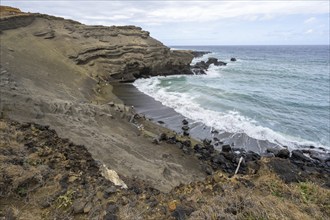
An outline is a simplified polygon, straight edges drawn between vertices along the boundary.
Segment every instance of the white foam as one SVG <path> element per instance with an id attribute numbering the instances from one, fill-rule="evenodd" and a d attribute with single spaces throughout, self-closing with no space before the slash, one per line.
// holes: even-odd
<path id="1" fill-rule="evenodd" d="M 195 65 L 197 62 L 205 61 L 205 62 L 207 61 L 209 57 L 211 57 L 215 55 L 214 53 L 208 53 L 206 54 L 202 55 L 204 56 L 194 58 L 191 63 L 191 66 Z"/>
<path id="2" fill-rule="evenodd" d="M 291 150 L 299 146 L 305 146 L 312 145 L 318 147 L 323 147 L 325 146 L 308 141 L 276 132 L 269 128 L 261 126 L 256 121 L 241 115 L 239 112 L 235 111 L 219 112 L 204 108 L 194 101 L 194 97 L 186 93 L 170 92 L 159 86 L 162 77 L 154 77 L 147 79 L 139 79 L 134 82 L 134 86 L 144 93 L 152 97 L 156 100 L 161 102 L 164 105 L 172 108 L 177 112 L 188 118 L 189 118 L 197 122 L 200 122 L 221 132 L 240 133 L 244 133 L 253 138 L 260 140 L 266 140 L 272 143 L 288 146 Z"/>
<path id="3" fill-rule="evenodd" d="M 211 64 L 206 72 L 206 75 L 204 75 L 205 77 L 216 78 L 221 76 L 221 69 L 225 67 L 223 66 L 216 66 L 213 64 Z"/>

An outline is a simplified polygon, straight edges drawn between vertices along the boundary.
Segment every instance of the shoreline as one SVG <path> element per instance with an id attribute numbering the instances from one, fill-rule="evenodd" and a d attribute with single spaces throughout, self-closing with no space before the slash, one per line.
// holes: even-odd
<path id="1" fill-rule="evenodd" d="M 182 124 L 182 120 L 187 120 L 189 123 L 189 132 L 190 136 L 202 142 L 205 139 L 211 140 L 213 145 L 215 145 L 215 149 L 221 151 L 221 145 L 230 145 L 235 148 L 239 148 L 248 151 L 252 151 L 261 155 L 267 155 L 267 152 L 273 149 L 277 150 L 286 148 L 280 145 L 272 143 L 266 140 L 258 140 L 250 137 L 242 133 L 235 133 L 237 134 L 226 132 L 220 133 L 207 126 L 200 122 L 196 122 L 190 119 L 188 119 L 173 109 L 164 105 L 160 102 L 138 90 L 132 83 L 112 83 L 113 87 L 113 92 L 126 106 L 134 106 L 136 112 L 145 116 L 154 123 L 160 126 L 170 129 L 179 134 L 183 135 Z M 329 155 L 329 150 L 312 146 L 301 146 L 300 148 L 290 149 L 288 150 L 302 150 L 306 151 L 311 150 L 316 150 L 320 153 L 327 155 Z"/>

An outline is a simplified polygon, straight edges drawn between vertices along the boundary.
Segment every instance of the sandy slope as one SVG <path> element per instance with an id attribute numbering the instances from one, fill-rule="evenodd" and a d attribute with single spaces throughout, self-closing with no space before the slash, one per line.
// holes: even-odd
<path id="1" fill-rule="evenodd" d="M 78 65 L 66 56 L 69 51 L 77 50 L 75 46 L 95 41 L 95 39 L 75 39 L 67 35 L 60 26 L 63 25 L 61 20 L 55 20 L 51 22 L 52 28 L 56 30 L 56 37 L 52 39 L 46 39 L 34 36 L 34 33 L 40 31 L 50 21 L 44 18 L 37 18 L 32 24 L 26 27 L 3 31 L 1 35 L 1 72 L 0 78 L 1 106 L 1 114 L 6 117 L 25 122 L 30 121 L 48 125 L 55 129 L 61 137 L 70 138 L 74 143 L 86 145 L 95 159 L 99 160 L 119 173 L 128 176 L 135 176 L 152 182 L 156 188 L 166 191 L 181 182 L 187 182 L 198 179 L 204 176 L 197 160 L 188 156 L 184 156 L 174 145 L 155 145 L 151 143 L 151 138 L 142 137 L 136 126 L 128 122 L 132 114 L 121 105 L 113 107 L 103 103 L 111 102 L 122 103 L 111 93 L 112 87 L 105 82 L 100 86 L 99 81 L 92 78 L 91 69 L 83 65 Z M 154 135 L 158 135 L 162 128 L 152 127 Z M 170 171 L 170 175 L 164 175 L 165 169 Z"/>

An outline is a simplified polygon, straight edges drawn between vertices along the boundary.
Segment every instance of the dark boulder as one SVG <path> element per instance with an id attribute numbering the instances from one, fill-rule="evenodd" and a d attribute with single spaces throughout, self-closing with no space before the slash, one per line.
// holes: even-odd
<path id="1" fill-rule="evenodd" d="M 206 146 L 210 146 L 212 142 L 212 141 L 208 139 L 204 139 L 203 141 L 203 145 Z"/>
<path id="2" fill-rule="evenodd" d="M 199 61 L 201 62 L 197 62 L 194 66 L 194 68 L 202 69 L 203 70 L 207 70 L 210 64 L 208 64 L 204 61 Z"/>
<path id="3" fill-rule="evenodd" d="M 233 57 L 229 60 L 233 62 L 237 61 L 237 59 Z"/>
<path id="4" fill-rule="evenodd" d="M 222 151 L 225 152 L 230 152 L 232 149 L 230 145 L 223 145 L 222 147 Z"/>
<path id="5" fill-rule="evenodd" d="M 191 141 L 190 140 L 186 140 L 182 142 L 182 146 L 183 145 L 188 147 L 191 148 Z"/>
<path id="6" fill-rule="evenodd" d="M 268 164 L 269 168 L 273 170 L 285 183 L 298 182 L 303 181 L 304 179 L 304 177 L 300 174 L 302 174 L 301 169 L 294 164 L 289 161 L 290 160 L 286 160 L 279 158 L 273 158 Z"/>
<path id="7" fill-rule="evenodd" d="M 245 157 L 245 161 L 256 161 L 261 159 L 261 156 L 258 154 L 252 151 L 248 151 L 245 156 L 244 159 Z"/>
<path id="8" fill-rule="evenodd" d="M 286 159 L 290 157 L 290 151 L 287 149 L 282 149 L 278 151 L 275 155 L 277 157 L 281 158 Z"/>
<path id="9" fill-rule="evenodd" d="M 210 57 L 206 63 L 208 66 L 208 67 L 212 64 L 216 66 L 223 66 L 228 64 L 222 61 L 220 61 L 216 58 L 211 57 L 211 59 Z"/>
<path id="10" fill-rule="evenodd" d="M 176 141 L 176 136 L 171 136 L 173 137 L 168 137 L 167 142 L 167 143 L 172 144 L 176 144 L 177 140 Z"/>
<path id="11" fill-rule="evenodd" d="M 201 153 L 201 152 L 204 147 L 201 145 L 200 144 L 196 144 L 194 147 L 195 152 L 197 153 Z"/>
<path id="12" fill-rule="evenodd" d="M 230 152 L 222 152 L 219 154 L 221 154 L 228 160 L 232 162 L 236 160 L 234 159 L 238 156 L 234 153 Z"/>
<path id="13" fill-rule="evenodd" d="M 298 161 L 306 162 L 310 162 L 311 160 L 311 159 L 304 155 L 302 151 L 298 150 L 294 150 L 293 149 L 292 154 L 290 159 L 295 162 L 300 162 Z"/>
<path id="14" fill-rule="evenodd" d="M 216 155 L 212 158 L 212 162 L 216 164 L 223 164 L 227 162 L 226 158 L 223 156 L 225 155 L 219 154 L 217 155 Z"/>
<path id="15" fill-rule="evenodd" d="M 193 73 L 198 75 L 202 74 L 206 74 L 206 72 L 211 64 L 215 65 L 216 66 L 224 66 L 228 64 L 226 62 L 220 61 L 216 58 L 210 57 L 207 62 L 203 61 L 198 62 L 192 67 L 192 71 Z"/>

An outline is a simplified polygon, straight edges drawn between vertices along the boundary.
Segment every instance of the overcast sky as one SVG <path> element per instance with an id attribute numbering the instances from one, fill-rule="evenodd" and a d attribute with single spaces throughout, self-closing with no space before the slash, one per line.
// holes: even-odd
<path id="1" fill-rule="evenodd" d="M 70 1 L 26 0 L 15 1 L 1 0 L 1 4 L 17 7 L 24 11 L 45 13 L 79 21 L 84 24 L 99 25 L 137 25 L 150 32 L 152 36 L 168 45 L 250 45 L 325 44 L 329 44 L 329 1 L 298 1 L 294 0 L 288 1 L 215 1 L 186 1 L 182 0 L 176 1 L 85 1 L 72 0 Z"/>

